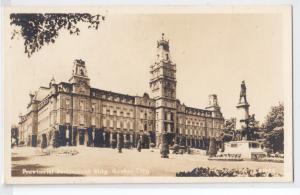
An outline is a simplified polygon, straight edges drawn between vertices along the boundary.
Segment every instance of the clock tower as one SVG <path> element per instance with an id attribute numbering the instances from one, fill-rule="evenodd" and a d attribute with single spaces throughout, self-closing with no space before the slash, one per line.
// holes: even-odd
<path id="1" fill-rule="evenodd" d="M 86 95 L 90 95 L 90 80 L 87 75 L 86 64 L 85 66 L 85 61 L 84 61 L 80 59 L 75 59 L 74 62 L 72 73 L 72 77 L 69 80 L 70 83 L 73 84 L 73 92 L 79 94 Z"/>
<path id="2" fill-rule="evenodd" d="M 163 133 L 167 133 L 168 140 L 171 141 L 175 135 L 176 131 L 176 69 L 176 64 L 172 60 L 170 55 L 169 44 L 169 40 L 166 39 L 163 33 L 161 39 L 157 43 L 157 53 L 156 60 L 154 64 L 150 66 L 151 79 L 150 80 L 150 86 L 152 98 L 154 98 L 156 103 L 155 107 L 156 111 L 156 122 L 155 126 L 158 137 Z"/>

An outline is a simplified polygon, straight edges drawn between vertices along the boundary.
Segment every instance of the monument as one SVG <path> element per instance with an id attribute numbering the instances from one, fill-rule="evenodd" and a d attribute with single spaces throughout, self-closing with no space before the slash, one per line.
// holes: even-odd
<path id="1" fill-rule="evenodd" d="M 236 129 L 239 130 L 244 129 L 242 128 L 246 127 L 246 122 L 248 118 L 249 120 L 249 109 L 250 105 L 247 100 L 246 89 L 245 81 L 242 81 L 241 85 L 241 89 L 240 94 L 239 101 L 236 107 L 238 109 L 238 113 L 236 117 L 237 119 Z"/>
<path id="2" fill-rule="evenodd" d="M 218 152 L 216 156 L 210 157 L 209 160 L 234 160 L 232 161 L 241 160 L 246 160 L 244 159 L 251 160 L 249 159 L 255 160 L 266 157 L 266 152 L 263 151 L 259 142 L 254 140 L 253 137 L 254 134 L 252 125 L 255 121 L 255 115 L 249 115 L 249 109 L 250 105 L 247 100 L 246 90 L 246 86 L 245 81 L 242 81 L 240 95 L 238 105 L 235 107 L 238 109 L 238 113 L 236 117 L 236 122 L 235 135 L 232 141 L 228 142 L 224 144 L 224 152 Z"/>
<path id="3" fill-rule="evenodd" d="M 236 132 L 241 132 L 241 134 L 239 138 L 237 139 L 251 140 L 253 132 L 252 134 L 250 127 L 249 129 L 249 124 L 253 121 L 255 121 L 254 114 L 252 115 L 249 114 L 249 109 L 250 105 L 247 100 L 247 96 L 246 92 L 247 90 L 246 86 L 245 81 L 242 81 L 241 85 L 241 89 L 240 94 L 239 101 L 236 107 L 238 111 L 237 113 L 236 120 Z"/>

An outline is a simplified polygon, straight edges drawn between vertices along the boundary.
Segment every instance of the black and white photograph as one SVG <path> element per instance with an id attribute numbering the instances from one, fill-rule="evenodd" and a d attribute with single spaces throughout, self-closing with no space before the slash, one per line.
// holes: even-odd
<path id="1" fill-rule="evenodd" d="M 238 7 L 122 7 L 115 7 L 52 8 L 6 7 L 4 17 L 4 80 L 5 166 L 5 182 L 14 184 L 91 183 L 204 183 L 227 182 L 293 182 L 293 166 L 292 143 L 293 134 L 292 117 L 292 43 L 291 6 Z"/>

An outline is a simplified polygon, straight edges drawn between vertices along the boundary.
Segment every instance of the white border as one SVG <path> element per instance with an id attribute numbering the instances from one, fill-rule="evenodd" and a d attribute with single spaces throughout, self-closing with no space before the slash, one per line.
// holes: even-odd
<path id="1" fill-rule="evenodd" d="M 294 75 L 300 75 L 300 59 L 299 55 L 293 55 L 294 91 L 294 158 L 295 170 L 294 183 L 283 183 L 279 184 L 269 183 L 244 184 L 246 183 L 216 184 L 212 186 L 207 184 L 187 185 L 147 185 L 92 185 L 70 186 L 66 185 L 60 186 L 55 185 L 47 186 L 39 185 L 39 187 L 35 186 L 34 191 L 32 191 L 32 187 L 23 185 L 15 186 L 1 186 L 0 191 L 8 194 L 12 193 L 12 188 L 16 189 L 16 194 L 27 194 L 30 192 L 31 195 L 38 194 L 58 194 L 63 191 L 64 195 L 66 191 L 72 190 L 72 194 L 93 193 L 102 193 L 111 192 L 117 194 L 120 189 L 126 190 L 129 194 L 133 194 L 136 190 L 140 193 L 146 194 L 164 192 L 170 188 L 175 189 L 167 192 L 174 194 L 191 193 L 190 188 L 194 193 L 215 194 L 225 193 L 236 194 L 256 194 L 260 192 L 267 194 L 281 194 L 285 193 L 290 194 L 295 194 L 300 192 L 295 188 L 300 187 L 300 172 L 298 166 L 300 162 L 300 143 L 296 140 L 300 140 L 300 132 L 299 134 L 300 121 L 295 119 L 300 118 L 300 93 L 299 89 L 300 82 L 300 78 Z M 50 0 L 29 0 L 25 1 L 21 0 L 13 0 L 15 1 L 4 0 L 1 4 L 10 5 L 50 5 L 54 6 L 61 5 L 97 5 L 101 4 L 112 5 L 121 5 L 119 4 L 134 5 L 138 4 L 147 5 L 201 5 L 247 5 L 279 5 L 286 4 L 293 5 L 293 37 L 295 38 L 293 42 L 293 54 L 300 54 L 300 43 L 299 39 L 300 31 L 300 1 L 296 0 L 238 0 L 201 0 L 203 1 L 193 0 L 186 1 L 180 0 L 174 0 L 171 2 L 167 0 L 155 0 L 149 1 L 143 0 L 137 1 L 139 0 L 113 0 L 109 1 L 105 0 L 71 0 L 73 1 L 65 0 L 56 1 Z M 0 136 L 3 143 L 3 90 L 3 78 L 1 76 L 1 111 L 0 118 L 1 132 Z M 3 60 L 1 60 L 1 75 L 3 76 Z M 2 173 L 3 167 L 3 163 L 0 164 L 0 173 Z M 1 152 L 3 152 L 3 144 L 0 144 Z M 257 190 L 251 189 L 251 187 L 260 188 Z M 3 174 L 1 178 L 3 183 Z M 278 189 L 280 188 L 284 188 L 286 190 Z M 2 46 L 0 50 L 3 52 Z M 201 188 L 204 192 L 200 192 Z M 3 162 L 3 154 L 2 156 L 2 162 Z M 97 186 L 102 188 L 100 190 Z"/>

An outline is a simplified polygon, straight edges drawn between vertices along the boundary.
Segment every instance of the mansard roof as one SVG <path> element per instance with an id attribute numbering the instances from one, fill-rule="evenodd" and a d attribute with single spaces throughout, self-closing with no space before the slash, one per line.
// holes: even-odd
<path id="1" fill-rule="evenodd" d="M 113 98 L 111 99 L 119 98 L 124 99 L 128 101 L 129 100 L 134 102 L 135 98 L 136 97 L 127 94 L 123 94 L 110 91 L 109 91 L 95 88 L 91 88 L 91 95 L 95 97 L 97 97 L 104 98 L 105 96 L 105 99 L 109 97 Z"/>
<path id="2" fill-rule="evenodd" d="M 213 112 L 208 110 L 196 108 L 190 107 L 186 107 L 186 112 L 187 114 L 198 115 L 202 115 L 206 114 L 211 115 L 212 113 Z"/>
<path id="3" fill-rule="evenodd" d="M 38 88 L 38 90 L 34 92 L 34 96 L 33 99 L 37 101 L 41 101 L 48 96 L 50 89 L 50 88 L 42 86 Z"/>

